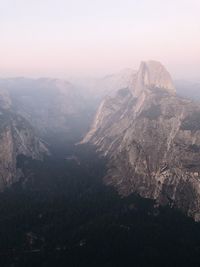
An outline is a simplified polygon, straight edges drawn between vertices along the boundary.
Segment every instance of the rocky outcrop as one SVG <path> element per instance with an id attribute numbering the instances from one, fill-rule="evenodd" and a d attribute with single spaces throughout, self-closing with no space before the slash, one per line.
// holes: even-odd
<path id="1" fill-rule="evenodd" d="M 22 174 L 18 168 L 17 170 L 17 157 L 20 155 L 24 155 L 31 158 L 36 159 L 42 159 L 45 154 L 48 154 L 48 150 L 45 146 L 36 135 L 34 130 L 30 124 L 22 117 L 19 115 L 14 114 L 10 108 L 11 104 L 11 101 L 8 94 L 1 90 L 0 91 L 0 147 L 0 191 L 17 181 Z"/>
<path id="2" fill-rule="evenodd" d="M 159 62 L 142 62 L 138 73 L 132 77 L 132 82 L 128 88 L 119 90 L 115 97 L 107 97 L 101 104 L 97 113 L 91 129 L 84 139 L 82 143 L 91 143 L 108 158 L 108 171 L 105 178 L 105 183 L 114 186 L 121 195 L 128 195 L 135 192 L 144 197 L 155 199 L 161 204 L 171 203 L 199 221 L 200 219 L 200 105 L 188 100 L 176 96 L 172 80 L 169 74 Z"/>

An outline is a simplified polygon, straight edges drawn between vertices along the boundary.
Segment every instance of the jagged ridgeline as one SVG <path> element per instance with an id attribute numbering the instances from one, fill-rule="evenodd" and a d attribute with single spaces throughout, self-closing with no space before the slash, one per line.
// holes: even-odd
<path id="1" fill-rule="evenodd" d="M 108 157 L 108 170 L 104 179 L 106 184 L 114 186 L 122 196 L 126 196 L 134 192 L 138 193 L 140 196 L 155 199 L 161 204 L 171 203 L 175 206 L 183 210 L 187 215 L 194 216 L 195 220 L 200 220 L 200 123 L 200 105 L 189 100 L 177 96 L 174 84 L 169 74 L 163 65 L 158 62 L 151 61 L 141 63 L 139 70 L 132 78 L 129 87 L 123 91 L 119 91 L 114 97 L 108 97 L 101 103 L 93 123 L 91 129 L 84 139 L 82 143 L 90 143 L 96 146 L 96 149 L 100 151 Z"/>

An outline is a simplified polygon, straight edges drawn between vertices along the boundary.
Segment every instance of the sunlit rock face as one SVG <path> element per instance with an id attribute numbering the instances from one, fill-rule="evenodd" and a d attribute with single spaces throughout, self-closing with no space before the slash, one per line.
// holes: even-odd
<path id="1" fill-rule="evenodd" d="M 136 75 L 133 80 L 133 89 L 136 96 L 139 96 L 143 91 L 148 90 L 154 90 L 158 89 L 162 90 L 162 89 L 170 93 L 175 94 L 176 91 L 174 86 L 170 75 L 163 65 L 160 63 L 156 61 L 149 61 L 147 62 L 142 62 L 139 69 L 138 73 Z"/>
<path id="2" fill-rule="evenodd" d="M 44 155 L 48 154 L 48 150 L 45 146 L 36 135 L 34 130 L 30 124 L 22 117 L 19 115 L 14 114 L 10 108 L 11 101 L 7 93 L 0 89 L 0 191 L 11 185 L 18 180 L 21 175 L 22 175 L 19 169 L 17 169 L 17 156 L 22 155 L 35 159 L 42 159 Z"/>
<path id="3" fill-rule="evenodd" d="M 170 203 L 181 209 L 187 214 L 194 217 L 196 220 L 200 220 L 200 105 L 188 100 L 176 96 L 172 80 L 169 74 L 159 62 L 142 62 L 137 75 L 132 77 L 132 82 L 129 88 L 125 89 L 119 90 L 115 97 L 107 97 L 101 104 L 97 113 L 91 129 L 84 139 L 82 143 L 91 143 L 108 158 L 108 170 L 105 178 L 105 183 L 114 186 L 122 196 L 135 192 L 142 196 L 155 199 L 161 204 L 165 204 Z"/>

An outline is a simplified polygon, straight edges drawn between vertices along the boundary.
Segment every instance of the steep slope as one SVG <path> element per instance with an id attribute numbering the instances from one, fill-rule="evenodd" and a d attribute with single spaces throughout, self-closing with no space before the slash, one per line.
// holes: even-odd
<path id="1" fill-rule="evenodd" d="M 42 159 L 43 156 L 48 153 L 48 151 L 44 144 L 39 140 L 30 124 L 22 117 L 13 113 L 10 107 L 11 105 L 11 101 L 8 94 L 4 90 L 0 90 L 0 189 L 1 191 L 6 187 L 17 181 L 21 174 L 20 170 L 17 167 L 17 157 L 20 155 L 24 155 L 31 158 L 36 159 Z"/>
<path id="2" fill-rule="evenodd" d="M 84 139 L 82 143 L 93 143 L 102 153 L 108 157 L 108 170 L 105 180 L 106 183 L 114 186 L 122 195 L 128 195 L 135 192 L 142 196 L 157 199 L 162 204 L 171 203 L 196 219 L 200 221 L 200 105 L 196 104 L 191 101 L 176 96 L 174 86 L 171 78 L 169 74 L 161 64 L 157 62 L 149 61 L 151 62 L 142 62 L 138 73 L 132 77 L 132 83 L 130 87 L 119 91 L 115 97 L 109 97 L 104 100 L 100 106 L 91 129 Z"/>

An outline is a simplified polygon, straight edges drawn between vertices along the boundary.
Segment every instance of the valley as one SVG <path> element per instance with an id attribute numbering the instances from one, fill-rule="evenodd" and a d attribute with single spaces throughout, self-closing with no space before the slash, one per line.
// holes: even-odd
<path id="1" fill-rule="evenodd" d="M 74 86 L 70 82 L 48 79 L 31 80 L 26 78 L 0 80 L 0 86 L 5 89 L 0 90 L 1 116 L 1 131 L 0 146 L 13 149 L 3 151 L 1 169 L 7 183 L 1 186 L 0 201 L 0 265 L 5 267 L 66 266 L 134 266 L 182 266 L 200 266 L 200 231 L 199 218 L 199 196 L 198 192 L 199 180 L 199 106 L 198 102 L 177 96 L 173 82 L 165 68 L 158 63 L 142 63 L 138 72 L 127 70 L 119 74 L 107 76 L 95 82 L 94 93 L 88 84 L 88 90 Z M 12 168 L 2 168 L 6 164 Z"/>
<path id="2" fill-rule="evenodd" d="M 0 0 L 0 207 L 0 267 L 200 267 L 200 50 L 200 0 L 151 1 L 121 0 Z"/>
<path id="3" fill-rule="evenodd" d="M 66 155 L 75 155 L 80 161 L 79 165 L 75 160 L 67 160 L 61 157 L 63 150 L 55 156 L 48 156 L 43 162 L 31 159 L 23 156 L 18 158 L 18 166 L 23 170 L 25 178 L 0 194 L 0 210 L 1 214 L 0 227 L 0 266 L 54 266 L 58 264 L 64 266 L 131 266 L 133 261 L 138 266 L 147 266 L 151 263 L 155 266 L 168 266 L 172 263 L 184 266 L 199 266 L 199 259 L 200 225 L 169 205 L 164 207 L 158 206 L 153 200 L 140 198 L 136 193 L 122 199 L 113 188 L 104 184 L 102 178 L 106 171 L 106 161 L 97 154 L 92 147 L 73 147 L 70 152 L 67 145 Z"/>

